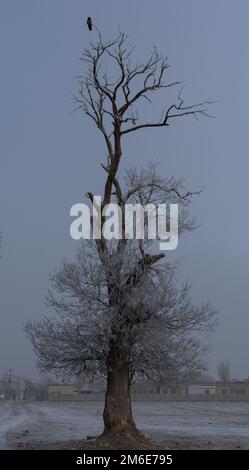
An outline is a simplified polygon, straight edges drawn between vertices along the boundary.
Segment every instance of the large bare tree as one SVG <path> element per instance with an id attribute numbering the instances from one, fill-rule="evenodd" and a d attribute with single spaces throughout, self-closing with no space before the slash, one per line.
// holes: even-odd
<path id="1" fill-rule="evenodd" d="M 177 276 L 177 269 L 148 240 L 130 241 L 125 238 L 124 204 L 139 202 L 144 205 L 151 203 L 178 203 L 181 208 L 179 224 L 180 232 L 193 229 L 193 224 L 187 212 L 193 192 L 185 189 L 183 179 L 172 177 L 164 178 L 158 175 L 153 165 L 144 168 L 127 170 L 121 182 L 119 174 L 123 140 L 136 132 L 151 131 L 155 128 L 167 129 L 177 118 L 188 116 L 197 117 L 207 115 L 206 106 L 208 102 L 186 105 L 179 91 L 176 101 L 163 110 L 159 119 L 143 122 L 141 110 L 142 102 L 150 103 L 155 93 L 166 92 L 180 83 L 167 81 L 168 60 L 155 49 L 144 63 L 137 64 L 132 61 L 133 49 L 128 48 L 126 35 L 120 32 L 113 41 L 104 42 L 99 32 L 97 39 L 83 54 L 84 74 L 79 79 L 79 93 L 74 97 L 75 109 L 81 109 L 93 122 L 103 136 L 108 158 L 101 163 L 106 176 L 103 192 L 102 209 L 113 200 L 122 208 L 122 239 L 110 242 L 103 237 L 81 246 L 75 262 L 63 264 L 62 268 L 52 278 L 53 288 L 48 300 L 58 315 L 54 318 L 47 317 L 40 323 L 27 323 L 26 330 L 32 341 L 41 369 L 73 374 L 80 374 L 85 371 L 91 374 L 103 374 L 108 378 L 104 414 L 104 436 L 138 433 L 132 417 L 130 390 L 131 380 L 139 376 L 163 379 L 201 369 L 199 332 L 210 328 L 213 324 L 213 311 L 209 305 L 193 306 L 189 296 L 189 287 L 180 285 Z M 93 202 L 93 193 L 89 191 L 86 196 Z M 106 222 L 102 214 L 101 226 Z"/>

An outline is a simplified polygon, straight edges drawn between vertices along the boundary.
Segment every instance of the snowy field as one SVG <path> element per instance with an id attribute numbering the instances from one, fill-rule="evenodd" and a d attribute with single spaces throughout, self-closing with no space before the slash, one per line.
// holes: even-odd
<path id="1" fill-rule="evenodd" d="M 217 449 L 228 448 L 234 449 L 238 448 L 249 449 L 249 403 L 173 402 L 135 402 L 134 407 L 134 414 L 137 425 L 148 437 L 157 442 L 164 448 L 170 448 L 174 449 L 181 448 L 213 448 Z M 84 440 L 88 436 L 96 436 L 102 431 L 102 403 L 87 402 L 52 402 L 16 403 L 0 402 L 0 449 L 15 448 L 46 448 L 55 443 L 67 445 L 77 440 Z"/>

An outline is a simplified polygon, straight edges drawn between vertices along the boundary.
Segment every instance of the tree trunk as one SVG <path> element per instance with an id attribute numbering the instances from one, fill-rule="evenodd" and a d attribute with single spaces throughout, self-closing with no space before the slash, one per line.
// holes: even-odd
<path id="1" fill-rule="evenodd" d="M 124 357 L 124 353 L 118 346 L 113 346 L 110 351 L 107 367 L 108 368 L 107 381 L 107 389 L 105 399 L 105 406 L 103 415 L 105 428 L 104 429 L 104 434 L 113 433 L 117 434 L 127 431 L 136 431 L 136 427 L 132 415 L 132 411 L 130 391 L 129 368 L 128 360 Z"/>

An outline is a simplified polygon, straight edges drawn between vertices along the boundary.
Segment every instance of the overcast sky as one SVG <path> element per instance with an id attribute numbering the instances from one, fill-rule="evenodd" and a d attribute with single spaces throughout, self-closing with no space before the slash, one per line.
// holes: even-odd
<path id="1" fill-rule="evenodd" d="M 249 247 L 248 197 L 249 149 L 248 112 L 249 91 L 248 32 L 249 4 L 247 0 L 187 0 L 152 0 L 118 2 L 113 0 L 98 1 L 74 0 L 0 0 L 1 85 L 0 90 L 0 155 L 1 161 L 0 184 L 0 226 L 3 232 L 2 257 L 0 264 L 0 304 L 1 320 L 0 343 L 0 375 L 12 366 L 17 374 L 37 377 L 35 362 L 31 347 L 22 330 L 22 326 L 27 319 L 40 319 L 46 310 L 43 302 L 49 286 L 49 275 L 60 264 L 63 257 L 71 258 L 78 244 L 69 237 L 70 218 L 69 209 L 75 203 L 84 201 L 84 194 L 89 190 L 99 195 L 102 179 L 102 171 L 99 165 L 106 155 L 103 143 L 92 123 L 79 113 L 70 115 L 72 104 L 68 95 L 77 88 L 73 78 L 83 70 L 79 57 L 89 41 L 95 39 L 97 33 L 88 31 L 85 24 L 87 15 L 91 15 L 105 38 L 113 37 L 119 27 L 129 35 L 130 44 L 136 46 L 136 57 L 143 60 L 155 44 L 169 58 L 171 65 L 169 77 L 184 82 L 184 99 L 190 103 L 205 99 L 221 100 L 212 109 L 216 119 L 179 119 L 169 128 L 131 134 L 125 141 L 122 166 L 140 165 L 152 160 L 158 163 L 161 175 L 186 176 L 187 186 L 194 190 L 205 185 L 205 192 L 194 202 L 192 210 L 201 225 L 200 229 L 182 238 L 175 256 L 184 256 L 183 277 L 191 280 L 193 297 L 196 301 L 209 300 L 219 311 L 219 325 L 212 337 L 210 353 L 208 357 L 211 373 L 215 375 L 218 361 L 230 360 L 233 377 L 249 377 L 249 316 L 248 307 L 249 285 Z M 148 111 L 156 116 L 161 114 L 161 103 L 156 103 Z"/>

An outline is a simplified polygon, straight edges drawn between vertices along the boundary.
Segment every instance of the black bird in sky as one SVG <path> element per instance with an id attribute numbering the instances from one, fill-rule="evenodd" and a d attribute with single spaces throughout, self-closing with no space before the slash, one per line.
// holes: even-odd
<path id="1" fill-rule="evenodd" d="M 91 17 L 88 17 L 87 20 L 87 25 L 89 30 L 92 31 L 92 21 Z"/>

